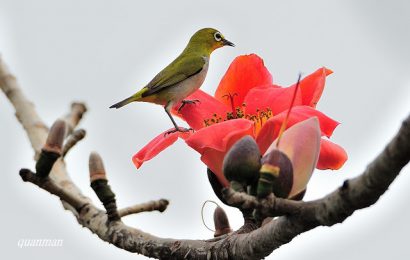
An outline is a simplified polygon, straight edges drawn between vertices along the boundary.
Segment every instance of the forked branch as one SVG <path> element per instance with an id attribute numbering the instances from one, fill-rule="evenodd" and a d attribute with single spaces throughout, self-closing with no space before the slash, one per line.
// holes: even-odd
<path id="1" fill-rule="evenodd" d="M 264 216 L 277 217 L 254 230 L 244 233 L 234 232 L 208 240 L 185 240 L 160 238 L 128 226 L 121 221 L 121 217 L 143 211 L 157 210 L 162 212 L 168 204 L 166 199 L 137 205 L 117 211 L 115 204 L 115 195 L 109 188 L 106 176 L 97 167 L 95 178 L 91 177 L 91 181 L 98 184 L 92 185 L 107 210 L 98 209 L 89 198 L 85 197 L 70 179 L 61 155 L 70 148 L 63 148 L 55 159 L 43 161 L 44 165 L 36 169 L 37 173 L 23 168 L 20 172 L 21 178 L 55 195 L 62 200 L 63 205 L 75 215 L 79 223 L 97 235 L 101 239 L 113 244 L 119 248 L 151 257 L 165 259 L 259 259 L 271 254 L 273 250 L 290 241 L 296 236 L 318 226 L 329 226 L 342 222 L 356 210 L 372 205 L 379 199 L 410 159 L 410 115 L 403 123 L 399 131 L 378 157 L 374 159 L 360 176 L 344 182 L 338 189 L 321 199 L 308 202 L 279 199 L 272 196 L 260 199 L 228 189 L 217 193 L 225 202 L 244 211 L 259 210 Z M 25 97 L 16 80 L 0 58 L 0 87 L 15 108 L 17 118 L 26 131 L 35 153 L 39 154 L 38 159 L 47 152 L 46 137 L 52 135 L 36 112 L 31 102 Z M 69 114 L 64 119 L 68 127 L 68 136 L 75 134 L 75 129 L 86 110 L 82 103 L 74 103 Z M 228 220 L 222 220 L 224 227 Z"/>

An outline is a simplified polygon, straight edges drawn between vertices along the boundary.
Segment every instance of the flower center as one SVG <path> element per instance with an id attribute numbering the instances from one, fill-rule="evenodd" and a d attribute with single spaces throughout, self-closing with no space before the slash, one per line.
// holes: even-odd
<path id="1" fill-rule="evenodd" d="M 247 113 L 246 108 L 246 103 L 242 103 L 242 105 L 235 107 L 234 102 L 234 98 L 239 95 L 236 93 L 228 93 L 222 97 L 224 97 L 228 99 L 230 103 L 231 111 L 226 113 L 226 115 L 219 115 L 215 113 L 211 118 L 204 119 L 205 126 L 210 126 L 210 125 L 233 119 L 242 118 L 254 121 L 254 126 L 256 134 L 261 129 L 263 125 L 267 120 L 273 116 L 272 110 L 268 107 L 264 109 L 257 108 L 253 114 Z"/>

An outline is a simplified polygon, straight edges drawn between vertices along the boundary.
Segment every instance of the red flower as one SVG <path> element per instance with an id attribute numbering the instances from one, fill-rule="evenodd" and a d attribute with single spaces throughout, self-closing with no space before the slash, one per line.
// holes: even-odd
<path id="1" fill-rule="evenodd" d="M 222 184 L 227 185 L 227 182 L 222 173 L 222 162 L 225 154 L 234 143 L 245 135 L 252 135 L 258 144 L 262 154 L 266 151 L 278 135 L 280 127 L 287 113 L 294 91 L 295 85 L 285 88 L 273 84 L 271 75 L 264 65 L 263 60 L 254 54 L 237 57 L 232 63 L 220 83 L 213 97 L 199 90 L 186 99 L 197 99 L 201 102 L 194 105 L 186 105 L 179 115 L 176 110 L 180 105 L 175 106 L 173 113 L 185 120 L 197 132 L 193 133 L 174 133 L 166 136 L 162 133 L 155 138 L 133 157 L 134 164 L 139 168 L 143 162 L 152 158 L 177 140 L 178 136 L 184 139 L 186 143 L 201 154 L 201 160 L 215 173 Z M 322 137 L 320 153 L 317 168 L 322 169 L 339 169 L 347 159 L 347 155 L 343 148 L 324 138 L 329 138 L 339 123 L 315 109 L 317 103 L 324 89 L 325 77 L 333 72 L 325 68 L 321 68 L 300 81 L 299 87 L 293 108 L 288 120 L 287 128 L 299 122 L 312 117 L 317 117 L 319 121 Z"/>

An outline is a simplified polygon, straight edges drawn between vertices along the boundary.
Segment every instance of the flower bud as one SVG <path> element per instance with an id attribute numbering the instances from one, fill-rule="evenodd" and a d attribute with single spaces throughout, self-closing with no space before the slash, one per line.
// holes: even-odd
<path id="1" fill-rule="evenodd" d="M 214 218 L 215 230 L 214 237 L 217 237 L 232 232 L 232 230 L 230 226 L 229 221 L 225 212 L 222 208 L 218 206 L 215 210 L 214 213 Z"/>
<path id="2" fill-rule="evenodd" d="M 287 198 L 291 190 L 293 183 L 293 169 L 292 164 L 288 157 L 282 152 L 276 149 L 275 149 L 265 155 L 262 159 L 262 166 L 260 169 L 260 176 L 257 189 L 257 196 L 261 198 L 268 196 L 272 191 L 276 197 Z"/>
<path id="3" fill-rule="evenodd" d="M 60 119 L 55 121 L 53 125 L 51 127 L 43 149 L 49 152 L 53 152 L 61 155 L 63 143 L 65 137 L 66 129 L 66 124 L 62 119 L 61 121 Z"/>
<path id="4" fill-rule="evenodd" d="M 91 183 L 97 180 L 106 180 L 106 174 L 103 163 L 102 159 L 98 153 L 94 152 L 92 152 L 89 157 L 89 165 L 90 183 Z"/>
<path id="5" fill-rule="evenodd" d="M 248 135 L 242 138 L 233 145 L 224 158 L 223 165 L 223 172 L 227 180 L 231 182 L 232 189 L 239 190 L 243 190 L 243 188 L 255 182 L 259 175 L 259 171 L 261 164 L 260 160 L 261 156 L 260 153 L 259 148 L 255 141 L 252 137 Z"/>
<path id="6" fill-rule="evenodd" d="M 40 177 L 46 177 L 49 175 L 52 168 L 56 160 L 61 156 L 62 150 L 62 145 L 65 137 L 66 127 L 66 123 L 62 120 L 57 120 L 51 127 L 45 144 L 42 149 L 38 160 L 36 164 L 36 174 Z"/>
<path id="7" fill-rule="evenodd" d="M 97 153 L 93 152 L 90 154 L 89 161 L 90 185 L 103 205 L 106 210 L 107 216 L 109 221 L 116 221 L 121 220 L 117 209 L 115 195 L 108 183 L 108 181 L 106 177 L 106 173 L 103 164 L 102 159 Z"/>

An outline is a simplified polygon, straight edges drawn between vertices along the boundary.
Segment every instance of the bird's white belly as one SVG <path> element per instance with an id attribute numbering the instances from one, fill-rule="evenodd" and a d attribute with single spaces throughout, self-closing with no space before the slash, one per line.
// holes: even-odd
<path id="1" fill-rule="evenodd" d="M 169 100 L 173 100 L 173 103 L 177 103 L 181 101 L 193 93 L 198 89 L 200 88 L 204 81 L 207 73 L 209 62 L 207 58 L 206 61 L 201 71 L 195 75 L 185 80 L 177 85 L 172 87 L 168 90 Z"/>

